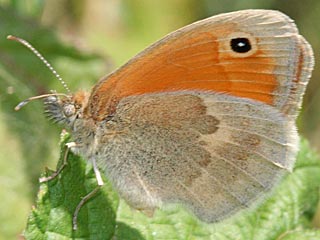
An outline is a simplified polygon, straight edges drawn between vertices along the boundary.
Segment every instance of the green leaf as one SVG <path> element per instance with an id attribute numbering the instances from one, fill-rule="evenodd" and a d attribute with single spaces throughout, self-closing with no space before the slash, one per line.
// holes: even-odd
<path id="1" fill-rule="evenodd" d="M 305 230 L 299 229 L 301 230 L 295 230 L 286 232 L 278 239 L 285 240 L 315 240 L 320 239 L 320 231 L 315 231 Z"/>
<path id="2" fill-rule="evenodd" d="M 222 240 L 237 239 L 241 240 L 300 239 L 320 239 L 320 230 L 313 230 L 311 224 L 319 198 L 320 176 L 320 159 L 310 150 L 306 141 L 302 141 L 301 148 L 294 171 L 286 176 L 268 199 L 262 205 L 255 209 L 247 210 L 229 219 L 216 224 L 206 224 L 199 221 L 181 207 L 172 207 L 162 210 L 157 210 L 151 219 L 138 211 L 130 208 L 122 199 L 118 205 L 118 199 L 107 180 L 99 195 L 94 197 L 82 207 L 79 217 L 79 227 L 77 231 L 72 231 L 72 216 L 77 205 L 82 197 L 96 187 L 96 181 L 91 167 L 78 157 L 70 153 L 68 159 L 68 165 L 57 178 L 49 182 L 40 184 L 40 188 L 36 208 L 32 210 L 25 233 L 26 239 L 109 239 L 113 238 L 120 239 L 206 239 Z M 59 166 L 62 160 L 61 156 Z"/>
<path id="3" fill-rule="evenodd" d="M 97 194 L 92 198 L 81 208 L 78 218 L 78 227 L 77 231 L 72 230 L 72 218 L 77 206 L 83 197 L 92 191 L 97 187 L 95 176 L 91 166 L 87 164 L 80 158 L 69 152 L 68 155 L 68 164 L 57 177 L 49 181 L 40 184 L 36 206 L 38 207 L 33 208 L 29 217 L 27 227 L 24 233 L 26 239 L 110 239 L 114 234 L 116 222 L 116 211 L 118 204 L 118 197 L 111 189 L 107 181 Z M 65 144 L 70 138 L 63 136 L 61 156 L 58 166 L 59 168 L 63 162 L 63 157 L 66 149 Z M 48 171 L 45 176 L 50 176 L 52 172 Z"/>

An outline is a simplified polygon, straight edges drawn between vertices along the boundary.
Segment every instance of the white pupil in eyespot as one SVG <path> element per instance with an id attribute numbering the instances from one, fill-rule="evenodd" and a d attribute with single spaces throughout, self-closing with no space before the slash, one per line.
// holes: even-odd
<path id="1" fill-rule="evenodd" d="M 244 37 L 238 37 L 240 38 L 235 38 L 231 39 L 230 44 L 231 49 L 235 52 L 240 53 L 244 53 L 249 52 L 252 48 L 251 44 L 249 39 Z"/>

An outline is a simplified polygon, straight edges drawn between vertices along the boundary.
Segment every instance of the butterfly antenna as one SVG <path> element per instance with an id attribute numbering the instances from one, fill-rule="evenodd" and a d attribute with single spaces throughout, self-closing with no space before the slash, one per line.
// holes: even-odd
<path id="1" fill-rule="evenodd" d="M 15 36 L 9 35 L 8 34 L 7 39 L 16 41 L 27 47 L 29 49 L 42 61 L 55 76 L 62 84 L 66 91 L 67 91 L 69 95 L 71 92 L 66 83 L 62 78 L 51 65 L 42 55 L 39 51 L 34 48 L 30 43 L 25 40 Z"/>
<path id="2" fill-rule="evenodd" d="M 71 96 L 65 94 L 59 93 L 52 93 L 50 94 L 45 94 L 32 97 L 31 97 L 27 99 L 26 99 L 18 104 L 14 109 L 17 111 L 18 111 L 24 106 L 31 101 L 38 99 L 47 98 L 51 96 L 63 96 L 68 98 L 69 97 Z"/>

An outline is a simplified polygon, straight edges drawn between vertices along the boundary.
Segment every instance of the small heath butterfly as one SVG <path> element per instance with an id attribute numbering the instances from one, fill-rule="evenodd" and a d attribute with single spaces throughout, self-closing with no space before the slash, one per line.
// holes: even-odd
<path id="1" fill-rule="evenodd" d="M 136 56 L 123 66 L 98 82 L 90 92 L 59 94 L 54 93 L 31 98 L 18 105 L 18 109 L 32 99 L 44 98 L 46 112 L 50 118 L 66 127 L 72 134 L 73 142 L 69 144 L 71 151 L 82 156 L 93 164 L 99 185 L 104 185 L 99 172 L 105 173 L 114 186 L 130 206 L 150 214 L 158 207 L 168 203 L 183 205 L 201 220 L 207 222 L 216 222 L 258 201 L 275 186 L 280 178 L 293 167 L 298 147 L 298 137 L 295 122 L 314 63 L 311 47 L 299 33 L 295 24 L 289 17 L 277 11 L 269 10 L 245 10 L 219 15 L 196 22 L 171 33 Z M 25 41 L 11 36 L 12 40 L 17 40 L 28 46 L 39 56 L 44 58 Z M 44 59 L 49 68 L 54 71 Z"/>

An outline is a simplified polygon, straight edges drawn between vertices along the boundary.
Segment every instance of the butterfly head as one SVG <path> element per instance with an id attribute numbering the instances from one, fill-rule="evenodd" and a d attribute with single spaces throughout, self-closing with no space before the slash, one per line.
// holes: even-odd
<path id="1" fill-rule="evenodd" d="M 44 102 L 45 108 L 45 112 L 48 118 L 67 127 L 72 128 L 72 127 L 77 119 L 82 119 L 84 111 L 85 104 L 87 100 L 87 96 L 85 92 L 79 92 L 70 96 L 68 95 L 60 98 L 59 96 L 53 95 L 45 98 Z"/>

